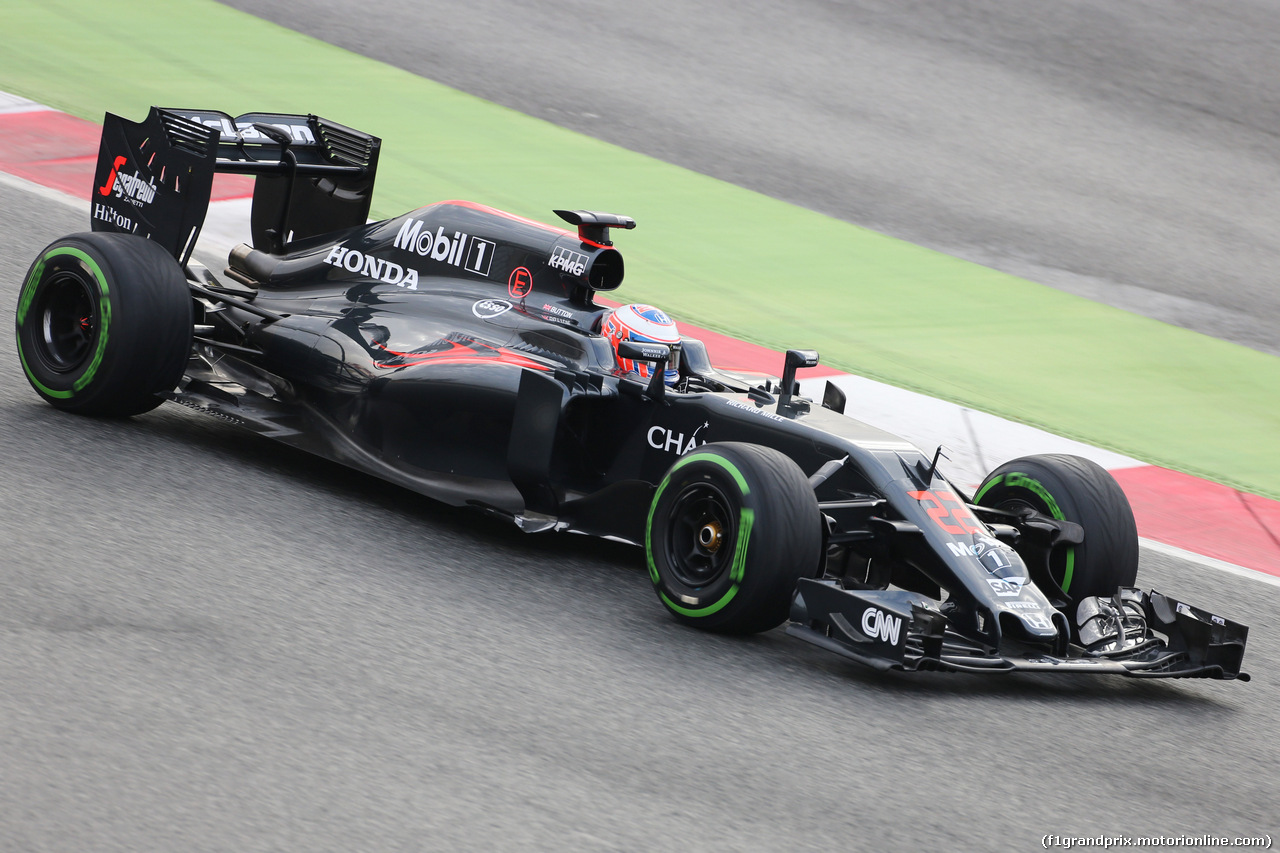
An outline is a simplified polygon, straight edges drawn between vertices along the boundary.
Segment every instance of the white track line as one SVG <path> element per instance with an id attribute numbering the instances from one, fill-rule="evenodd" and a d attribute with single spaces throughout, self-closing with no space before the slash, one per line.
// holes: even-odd
<path id="1" fill-rule="evenodd" d="M 13 189 L 34 194 L 44 199 L 56 202 L 82 210 L 86 213 L 86 230 L 88 230 L 88 202 L 74 197 L 62 192 L 11 174 L 0 171 L 0 186 L 6 186 Z"/>
<path id="2" fill-rule="evenodd" d="M 0 114 L 7 114 L 48 111 L 52 108 L 19 96 L 0 91 Z"/>
<path id="3" fill-rule="evenodd" d="M 1165 556 L 1183 560 L 1242 578 L 1255 580 L 1280 589 L 1280 578 L 1266 573 L 1196 553 L 1168 544 L 1140 537 L 1139 543 L 1142 547 Z"/>

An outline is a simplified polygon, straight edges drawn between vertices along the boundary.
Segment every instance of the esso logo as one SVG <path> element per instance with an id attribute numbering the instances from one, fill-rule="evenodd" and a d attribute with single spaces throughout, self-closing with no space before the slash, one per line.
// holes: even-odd
<path id="1" fill-rule="evenodd" d="M 506 312 L 512 308 L 512 304 L 504 300 L 498 299 L 486 299 L 475 302 L 472 307 L 473 314 L 481 319 L 490 319 L 498 316 Z"/>

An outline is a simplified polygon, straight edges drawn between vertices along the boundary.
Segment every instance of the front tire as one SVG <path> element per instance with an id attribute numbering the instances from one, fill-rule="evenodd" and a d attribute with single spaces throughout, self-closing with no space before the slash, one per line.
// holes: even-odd
<path id="1" fill-rule="evenodd" d="M 163 402 L 162 393 L 174 389 L 182 375 L 192 344 L 192 303 L 185 277 L 176 261 L 159 244 L 135 235 L 92 232 L 70 235 L 47 246 L 32 265 L 21 288 L 16 315 L 16 332 L 19 357 L 30 384 L 48 402 L 59 409 L 86 415 L 124 417 L 146 412 Z"/>
<path id="2" fill-rule="evenodd" d="M 681 458 L 672 466 L 656 490 L 647 521 L 645 543 L 648 568 L 658 596 L 675 618 L 685 624 L 720 633 L 747 634 L 770 630 L 786 620 L 798 578 L 816 574 L 820 564 L 822 537 L 817 500 L 802 471 L 791 459 L 773 449 L 750 444 L 725 442 L 705 445 Z"/>
<path id="3" fill-rule="evenodd" d="M 1055 548 L 1050 557 L 1050 576 L 1076 602 L 1088 596 L 1111 596 L 1120 586 L 1132 586 L 1136 579 L 1139 558 L 1138 539 L 1133 513 L 1126 496 L 1111 474 L 1089 459 L 1065 454 L 1047 454 L 1020 458 L 1002 465 L 989 474 L 975 494 L 974 502 L 979 505 L 1017 512 L 1029 508 L 1047 516 L 1080 524 L 1085 531 L 1082 544 Z"/>

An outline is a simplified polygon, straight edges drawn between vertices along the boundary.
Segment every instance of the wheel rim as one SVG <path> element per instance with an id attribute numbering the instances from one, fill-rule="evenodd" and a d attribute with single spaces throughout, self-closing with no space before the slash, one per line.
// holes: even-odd
<path id="1" fill-rule="evenodd" d="M 712 483 L 697 483 L 683 489 L 672 504 L 665 545 L 667 562 L 676 581 L 693 589 L 705 587 L 727 573 L 732 564 L 737 531 L 736 512 L 725 493 Z"/>
<path id="2" fill-rule="evenodd" d="M 1075 559 L 1075 545 L 1060 549 L 1056 549 L 1050 554 L 1049 565 L 1050 575 L 1064 592 L 1069 592 L 1073 578 Z M 1048 507 L 1037 500 L 1030 500 L 1019 497 L 1009 497 L 999 502 L 995 508 L 1015 513 L 1022 514 L 1029 510 L 1046 515 L 1052 515 Z"/>
<path id="3" fill-rule="evenodd" d="M 60 270 L 54 272 L 41 288 L 35 308 L 35 314 L 38 324 L 34 341 L 36 353 L 44 366 L 55 373 L 64 374 L 75 371 L 90 357 L 97 334 L 98 322 L 98 308 L 90 282 L 74 271 Z"/>

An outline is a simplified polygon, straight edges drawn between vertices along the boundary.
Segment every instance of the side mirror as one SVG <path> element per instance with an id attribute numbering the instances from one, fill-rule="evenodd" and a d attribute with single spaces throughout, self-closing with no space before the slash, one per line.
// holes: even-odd
<path id="1" fill-rule="evenodd" d="M 617 354 L 620 359 L 642 361 L 654 365 L 646 394 L 653 399 L 661 399 L 665 393 L 665 366 L 671 355 L 671 348 L 663 344 L 632 341 L 621 341 L 617 347 Z"/>
<path id="2" fill-rule="evenodd" d="M 791 398 L 798 390 L 795 378 L 798 369 L 816 367 L 819 363 L 819 353 L 814 350 L 788 350 L 785 357 L 784 368 L 781 384 L 781 390 L 777 410 L 778 414 L 784 414 L 784 409 L 792 409 Z"/>
<path id="3" fill-rule="evenodd" d="M 845 409 L 846 401 L 846 396 L 845 392 L 835 385 L 832 381 L 828 380 L 826 383 L 822 403 L 823 407 L 831 410 L 839 414 L 843 414 Z"/>
<path id="4" fill-rule="evenodd" d="M 628 340 L 619 343 L 617 349 L 618 358 L 665 364 L 670 358 L 671 351 L 669 346 L 663 344 L 633 341 Z"/>

